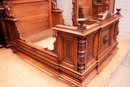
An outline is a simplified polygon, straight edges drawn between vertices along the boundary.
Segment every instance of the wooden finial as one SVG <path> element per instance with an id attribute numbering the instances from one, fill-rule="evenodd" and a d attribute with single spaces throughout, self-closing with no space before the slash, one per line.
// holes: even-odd
<path id="1" fill-rule="evenodd" d="M 52 8 L 53 10 L 57 10 L 58 9 L 57 4 L 54 0 L 52 0 Z"/>
<path id="2" fill-rule="evenodd" d="M 83 25 L 84 23 L 87 19 L 83 18 L 78 18 L 77 20 L 80 25 L 78 28 L 79 29 L 83 30 L 87 29 L 86 26 Z"/>
<path id="3" fill-rule="evenodd" d="M 116 8 L 116 12 L 117 10 L 116 14 L 119 15 L 120 15 L 121 8 Z"/>
<path id="4" fill-rule="evenodd" d="M 11 8 L 13 5 L 13 3 L 8 3 L 7 0 L 4 0 L 3 3 L 4 8 L 7 16 L 9 17 L 13 17 L 14 19 L 14 16 L 12 14 Z"/>

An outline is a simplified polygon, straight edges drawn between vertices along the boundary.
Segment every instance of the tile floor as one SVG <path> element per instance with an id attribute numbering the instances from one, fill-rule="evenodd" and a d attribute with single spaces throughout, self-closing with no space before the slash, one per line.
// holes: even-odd
<path id="1" fill-rule="evenodd" d="M 73 87 L 72 85 L 60 79 L 55 78 L 53 75 L 49 74 L 43 70 L 41 69 L 40 69 L 31 63 L 28 62 L 16 54 L 13 53 L 10 49 L 2 48 L 0 50 L 0 87 Z M 118 40 L 119 44 L 118 46 L 119 48 L 118 52 L 116 54 L 106 67 L 97 75 L 92 79 L 92 80 L 86 87 L 120 87 L 124 87 L 122 86 L 113 86 L 115 85 L 110 86 L 106 86 L 106 84 L 114 83 L 112 84 L 119 83 L 117 82 L 111 82 L 111 79 L 110 79 L 113 75 L 113 74 L 129 50 L 130 48 L 130 42 L 129 42 L 122 40 Z M 127 72 L 123 72 L 126 68 L 122 66 L 120 70 L 122 71 L 118 71 L 116 72 L 126 73 L 127 76 L 128 75 Z M 130 79 L 129 77 L 128 80 Z M 130 83 L 125 83 L 128 84 Z M 126 80 L 128 79 L 124 79 Z M 128 81 L 124 81 L 126 82 Z M 126 87 L 128 87 L 127 85 Z"/>
<path id="2" fill-rule="evenodd" d="M 112 76 L 105 86 L 106 87 L 130 87 L 129 81 L 130 83 L 130 50 L 129 53 L 128 52 L 125 58 L 122 62 L 118 67 L 115 72 L 114 72 Z"/>

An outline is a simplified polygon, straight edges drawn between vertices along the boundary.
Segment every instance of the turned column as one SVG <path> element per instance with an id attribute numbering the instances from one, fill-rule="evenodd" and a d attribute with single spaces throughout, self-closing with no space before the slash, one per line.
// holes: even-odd
<path id="1" fill-rule="evenodd" d="M 78 40 L 78 70 L 79 72 L 83 72 L 85 69 L 85 64 L 86 50 L 86 37 L 79 37 Z"/>

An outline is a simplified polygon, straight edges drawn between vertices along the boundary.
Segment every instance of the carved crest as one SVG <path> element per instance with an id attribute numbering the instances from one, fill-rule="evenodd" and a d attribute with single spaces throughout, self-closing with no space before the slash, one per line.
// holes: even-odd
<path id="1" fill-rule="evenodd" d="M 52 8 L 53 10 L 57 10 L 58 9 L 57 4 L 55 0 L 52 0 Z"/>
<path id="2" fill-rule="evenodd" d="M 13 5 L 13 3 L 11 2 L 6 1 L 8 0 L 4 0 L 3 3 L 3 5 L 5 9 L 6 15 L 9 17 L 13 17 L 14 19 L 14 16 L 12 14 L 11 8 Z"/>

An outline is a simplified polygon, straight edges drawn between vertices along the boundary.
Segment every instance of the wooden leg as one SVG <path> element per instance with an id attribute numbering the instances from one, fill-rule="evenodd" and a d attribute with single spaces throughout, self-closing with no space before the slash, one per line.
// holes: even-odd
<path id="1" fill-rule="evenodd" d="M 12 47 L 11 48 L 14 54 L 15 53 L 18 51 L 16 48 Z"/>
<path id="2" fill-rule="evenodd" d="M 0 44 L 0 48 L 3 48 L 4 46 Z"/>

